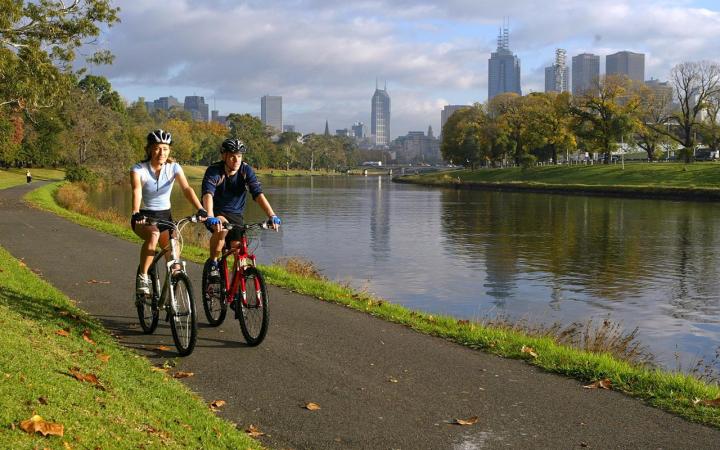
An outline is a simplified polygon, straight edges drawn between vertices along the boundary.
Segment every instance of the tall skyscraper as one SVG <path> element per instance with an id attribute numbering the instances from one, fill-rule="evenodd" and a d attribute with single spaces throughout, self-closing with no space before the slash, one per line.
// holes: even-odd
<path id="1" fill-rule="evenodd" d="M 641 53 L 637 53 L 626 51 L 621 51 L 614 54 L 606 56 L 606 74 L 608 75 L 617 74 L 624 75 L 635 81 L 643 82 L 645 79 L 644 75 L 645 71 L 645 55 Z"/>
<path id="2" fill-rule="evenodd" d="M 376 82 L 376 89 L 372 98 L 371 105 L 371 133 L 375 138 L 375 146 L 388 146 L 390 142 L 390 98 L 387 92 L 387 83 L 382 91 L 379 89 Z"/>
<path id="3" fill-rule="evenodd" d="M 444 125 L 452 114 L 459 109 L 469 107 L 469 105 L 445 105 L 441 113 L 441 125 L 440 132 L 442 135 Z"/>
<path id="4" fill-rule="evenodd" d="M 545 68 L 545 92 L 568 92 L 569 78 L 569 69 L 566 64 L 566 50 L 558 48 L 556 50 L 555 61 L 553 65 Z"/>
<path id="5" fill-rule="evenodd" d="M 205 103 L 204 97 L 200 96 L 186 96 L 184 102 L 184 110 L 189 112 L 192 116 L 193 120 L 207 122 L 209 119 L 209 105 Z"/>
<path id="6" fill-rule="evenodd" d="M 593 84 L 600 76 L 600 68 L 599 57 L 600 56 L 588 53 L 582 53 L 572 58 L 572 95 L 579 95 L 591 88 Z"/>
<path id="7" fill-rule="evenodd" d="M 283 131 L 282 104 L 282 96 L 274 96 L 266 95 L 261 98 L 261 119 L 262 123 L 275 129 L 278 133 Z"/>
<path id="8" fill-rule="evenodd" d="M 501 93 L 512 92 L 522 95 L 520 81 L 520 61 L 512 52 L 509 47 L 509 28 L 503 27 L 498 37 L 496 52 L 491 53 L 491 56 L 488 61 L 488 100 Z"/>
<path id="9" fill-rule="evenodd" d="M 352 125 L 352 129 L 354 137 L 360 140 L 366 137 L 366 127 L 363 122 L 356 122 Z"/>

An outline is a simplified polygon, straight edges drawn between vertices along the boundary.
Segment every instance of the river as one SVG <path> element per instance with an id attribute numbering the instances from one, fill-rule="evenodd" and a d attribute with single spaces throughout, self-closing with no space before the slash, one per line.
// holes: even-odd
<path id="1" fill-rule="evenodd" d="M 258 260 L 266 264 L 281 256 L 302 256 L 314 262 L 326 276 L 414 309 L 477 320 L 498 315 L 548 324 L 609 320 L 620 322 L 627 331 L 639 326 L 639 339 L 668 369 L 691 367 L 697 359 L 712 360 L 720 344 L 720 234 L 720 204 L 696 202 L 444 189 L 394 183 L 387 177 L 262 177 L 264 190 L 283 222 L 281 233 L 264 233 L 256 240 Z M 96 207 L 111 208 L 130 214 L 130 190 L 119 187 L 90 195 Z M 192 211 L 177 191 L 172 199 L 176 217 Z M 246 218 L 261 219 L 261 211 L 252 201 Z"/>

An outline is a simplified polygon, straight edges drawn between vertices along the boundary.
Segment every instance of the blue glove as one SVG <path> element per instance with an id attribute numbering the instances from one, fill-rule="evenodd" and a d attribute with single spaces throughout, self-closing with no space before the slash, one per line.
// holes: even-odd
<path id="1" fill-rule="evenodd" d="M 219 219 L 215 217 L 210 217 L 206 219 L 205 224 L 206 228 L 210 231 L 214 231 L 214 226 L 219 224 L 221 223 L 220 219 Z"/>
<path id="2" fill-rule="evenodd" d="M 282 223 L 280 218 L 277 216 L 273 215 L 270 220 L 272 224 L 276 225 L 280 225 Z"/>

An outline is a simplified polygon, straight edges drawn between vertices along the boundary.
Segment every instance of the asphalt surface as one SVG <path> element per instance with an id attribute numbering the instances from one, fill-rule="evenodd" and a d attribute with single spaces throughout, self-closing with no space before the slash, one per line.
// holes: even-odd
<path id="1" fill-rule="evenodd" d="M 193 355 L 179 360 L 178 369 L 194 372 L 196 376 L 182 380 L 208 402 L 218 399 L 228 402 L 219 414 L 245 430 L 251 423 L 267 434 L 260 442 L 272 448 L 317 449 L 467 449 L 530 448 L 569 449 L 573 448 L 692 449 L 720 448 L 720 430 L 694 424 L 616 392 L 584 389 L 580 382 L 541 371 L 521 361 L 503 359 L 416 332 L 346 308 L 270 286 L 271 325 L 267 338 L 258 348 L 245 347 L 238 323 L 229 316 L 220 328 L 207 327 L 199 298 L 201 267 L 189 263 L 200 320 L 199 340 Z M 133 303 L 134 276 L 139 254 L 138 245 L 86 228 L 25 205 L 20 197 L 35 185 L 0 190 L 0 244 L 97 318 L 124 344 L 157 364 L 176 357 L 168 324 L 163 321 L 154 335 L 142 335 Z M 470 426 L 452 425 L 454 418 L 466 419 L 477 415 L 477 423 Z M 320 409 L 312 412 L 302 407 L 309 402 L 320 404 Z M 170 352 L 156 349 L 160 345 L 169 346 Z M 93 279 L 110 283 L 87 283 Z"/>

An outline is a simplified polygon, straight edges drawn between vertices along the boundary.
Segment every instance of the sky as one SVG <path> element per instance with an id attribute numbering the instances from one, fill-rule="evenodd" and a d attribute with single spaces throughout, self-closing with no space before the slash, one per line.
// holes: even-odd
<path id="1" fill-rule="evenodd" d="M 509 19 L 510 48 L 520 58 L 522 93 L 544 91 L 544 68 L 552 63 L 556 47 L 567 49 L 568 59 L 584 51 L 600 55 L 602 74 L 606 55 L 623 50 L 645 53 L 645 78 L 668 79 L 671 68 L 680 62 L 705 60 L 720 61 L 720 0 L 560 0 L 539 2 L 522 0 L 489 1 L 485 0 L 363 0 L 347 2 L 324 0 L 163 0 L 118 0 L 121 22 L 104 31 L 95 45 L 116 55 L 113 65 L 91 67 L 91 73 L 108 77 L 116 90 L 128 101 L 172 95 L 182 101 L 186 95 L 200 95 L 223 116 L 232 112 L 260 115 L 260 97 L 267 94 L 283 96 L 283 121 L 304 133 L 324 131 L 326 119 L 331 130 L 348 128 L 359 120 L 369 127 L 371 99 L 377 79 L 381 88 L 386 84 L 391 100 L 391 134 L 392 138 L 414 131 L 439 130 L 442 106 L 483 102 L 487 99 L 487 65 L 504 19 Z"/>

